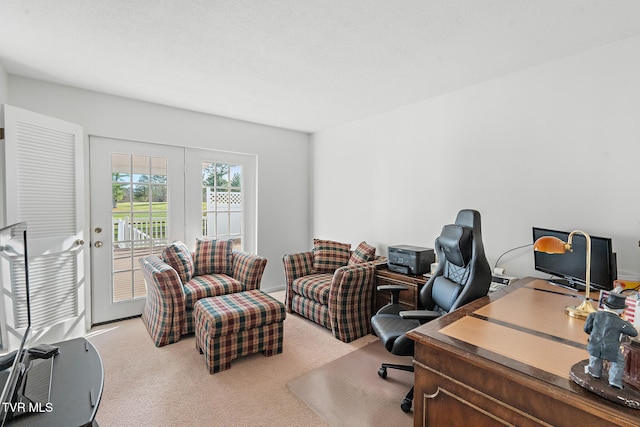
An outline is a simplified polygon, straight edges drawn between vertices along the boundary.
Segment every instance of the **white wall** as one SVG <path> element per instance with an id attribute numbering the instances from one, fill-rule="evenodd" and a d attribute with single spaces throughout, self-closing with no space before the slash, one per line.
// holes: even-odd
<path id="1" fill-rule="evenodd" d="M 182 110 L 10 75 L 8 97 L 4 102 L 22 108 L 82 125 L 86 134 L 156 143 L 257 154 L 258 158 L 258 253 L 269 260 L 262 281 L 262 289 L 267 290 L 283 289 L 285 284 L 282 258 L 284 254 L 309 248 L 309 165 L 310 139 L 308 134 Z M 88 147 L 88 137 L 84 143 Z"/>
<path id="2" fill-rule="evenodd" d="M 385 255 L 388 245 L 407 244 L 431 247 L 442 226 L 453 221 L 458 209 L 476 208 L 482 213 L 484 242 L 491 266 L 504 251 L 532 242 L 531 227 L 536 226 L 570 231 L 577 228 L 598 236 L 612 237 L 618 256 L 618 272 L 639 272 L 640 195 L 640 78 L 640 37 L 636 37 L 518 72 L 334 129 L 312 135 L 313 237 L 329 237 L 356 244 L 363 239 L 373 244 Z M 534 272 L 531 247 L 506 255 L 499 264 L 510 275 L 548 277 Z"/>
<path id="3" fill-rule="evenodd" d="M 6 103 L 8 98 L 8 75 L 5 69 L 0 65 L 0 104 Z M 4 116 L 0 117 L 0 124 L 4 125 Z"/>

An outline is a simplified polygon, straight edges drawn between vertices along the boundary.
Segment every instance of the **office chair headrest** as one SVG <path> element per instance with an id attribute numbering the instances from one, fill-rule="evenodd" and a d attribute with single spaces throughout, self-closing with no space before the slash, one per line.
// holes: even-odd
<path id="1" fill-rule="evenodd" d="M 461 267 L 466 267 L 471 259 L 473 250 L 472 245 L 472 230 L 471 228 L 453 224 L 444 226 L 440 235 L 438 241 L 447 261 Z"/>

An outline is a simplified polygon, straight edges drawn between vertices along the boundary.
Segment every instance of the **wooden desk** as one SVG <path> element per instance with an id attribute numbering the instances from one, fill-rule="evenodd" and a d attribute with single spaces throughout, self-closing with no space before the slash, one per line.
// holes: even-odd
<path id="1" fill-rule="evenodd" d="M 572 364 L 588 358 L 586 346 L 588 336 L 583 330 L 584 320 L 574 319 L 564 314 L 564 306 L 580 304 L 582 294 L 551 285 L 546 281 L 530 278 L 526 278 L 441 318 L 421 326 L 408 334 L 416 343 L 414 359 L 415 373 L 414 426 L 491 426 L 496 425 L 541 426 L 600 426 L 609 425 L 640 426 L 640 411 L 610 402 L 585 390 L 570 379 L 569 374 Z"/>

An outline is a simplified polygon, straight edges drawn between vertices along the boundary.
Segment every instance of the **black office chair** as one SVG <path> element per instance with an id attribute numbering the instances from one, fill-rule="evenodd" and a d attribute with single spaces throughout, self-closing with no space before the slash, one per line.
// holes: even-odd
<path id="1" fill-rule="evenodd" d="M 420 310 L 404 311 L 402 306 L 397 303 L 400 291 L 408 289 L 400 285 L 387 285 L 378 287 L 379 290 L 387 290 L 391 292 L 391 302 L 382 308 L 372 317 L 371 322 L 374 331 L 390 353 L 398 355 L 409 356 L 414 355 L 414 341 L 408 338 L 405 333 L 431 320 L 435 319 L 487 294 L 492 280 L 491 270 L 485 255 L 482 241 L 480 213 L 474 210 L 461 210 L 457 216 L 455 224 L 445 225 L 440 235 L 435 241 L 435 250 L 438 256 L 438 269 L 421 290 L 419 296 Z M 383 363 L 378 372 L 379 377 L 386 378 L 388 368 L 414 372 L 413 365 L 400 365 Z M 409 412 L 412 406 L 413 386 L 402 402 L 401 407 L 404 412 Z"/>

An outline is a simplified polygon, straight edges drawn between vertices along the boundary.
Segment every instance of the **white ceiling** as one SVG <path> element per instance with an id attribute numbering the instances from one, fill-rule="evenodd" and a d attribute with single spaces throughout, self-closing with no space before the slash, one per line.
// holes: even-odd
<path id="1" fill-rule="evenodd" d="M 640 0 L 195 0 L 0 0 L 0 63 L 8 73 L 151 102 L 311 133 L 384 112 L 505 74 L 579 52 L 640 33 Z"/>

